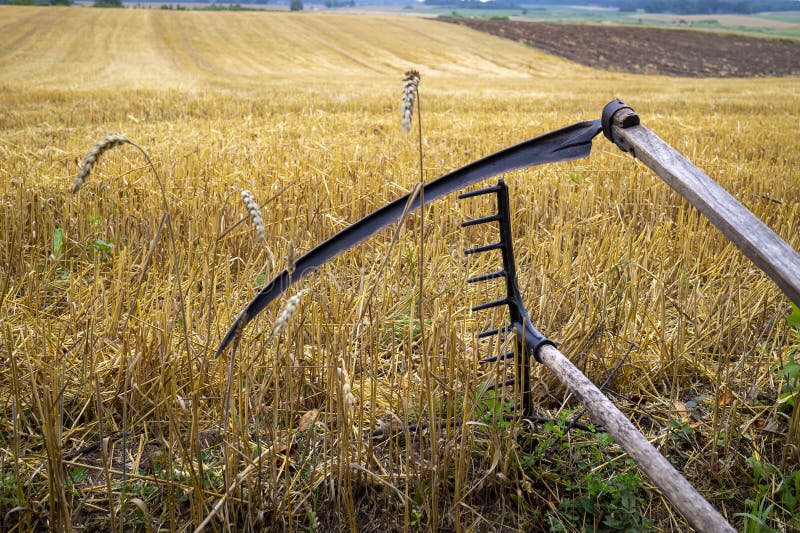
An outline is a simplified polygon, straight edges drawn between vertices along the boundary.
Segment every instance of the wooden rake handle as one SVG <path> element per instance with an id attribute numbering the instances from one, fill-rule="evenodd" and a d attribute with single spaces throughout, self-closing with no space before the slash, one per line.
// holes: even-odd
<path id="1" fill-rule="evenodd" d="M 681 154 L 640 123 L 634 111 L 617 100 L 605 107 L 616 103 L 616 110 L 608 116 L 605 110 L 603 125 L 607 136 L 624 151 L 630 152 L 655 172 L 669 185 L 690 202 L 714 224 L 718 229 L 775 282 L 791 301 L 800 306 L 800 255 L 788 244 L 720 185 L 695 166 Z"/>

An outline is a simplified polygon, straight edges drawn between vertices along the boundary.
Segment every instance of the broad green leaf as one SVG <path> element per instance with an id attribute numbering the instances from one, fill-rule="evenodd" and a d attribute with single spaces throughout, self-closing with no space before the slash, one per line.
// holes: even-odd
<path id="1" fill-rule="evenodd" d="M 795 304 L 791 302 L 792 309 L 792 313 L 787 316 L 787 322 L 789 326 L 794 328 L 800 330 L 800 308 Z"/>
<path id="2" fill-rule="evenodd" d="M 106 253 L 110 253 L 114 247 L 114 243 L 108 242 L 99 239 L 93 242 L 92 242 L 90 246 L 102 252 Z"/>

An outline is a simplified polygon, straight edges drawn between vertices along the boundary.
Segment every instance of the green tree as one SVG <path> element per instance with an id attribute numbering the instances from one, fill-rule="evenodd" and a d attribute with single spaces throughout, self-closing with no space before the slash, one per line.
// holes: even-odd
<path id="1" fill-rule="evenodd" d="M 119 7 L 119 8 L 123 7 L 122 0 L 95 0 L 94 7 Z"/>
<path id="2" fill-rule="evenodd" d="M 303 9 L 303 5 L 302 0 L 291 0 L 290 5 L 290 11 L 302 11 Z"/>

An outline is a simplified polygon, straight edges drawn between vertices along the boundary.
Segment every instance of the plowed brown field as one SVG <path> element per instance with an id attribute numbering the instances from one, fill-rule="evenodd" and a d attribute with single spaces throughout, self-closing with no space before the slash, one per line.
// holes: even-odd
<path id="1" fill-rule="evenodd" d="M 659 74 L 694 77 L 755 77 L 800 75 L 800 42 L 722 35 L 693 31 L 621 26 L 574 25 L 470 19 L 450 19 L 447 21 L 527 44 L 578 63 L 603 69 L 635 73 Z"/>

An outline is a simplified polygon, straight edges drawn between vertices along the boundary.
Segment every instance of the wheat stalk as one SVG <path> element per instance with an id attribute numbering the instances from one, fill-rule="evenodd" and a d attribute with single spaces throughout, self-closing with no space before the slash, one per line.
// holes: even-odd
<path id="1" fill-rule="evenodd" d="M 185 300 L 181 283 L 180 261 L 178 257 L 175 234 L 170 218 L 170 213 L 165 186 L 152 160 L 146 150 L 121 134 L 111 134 L 95 144 L 85 158 L 73 185 L 72 192 L 76 193 L 80 190 L 100 156 L 109 150 L 122 144 L 129 144 L 141 152 L 152 172 L 161 191 L 162 221 L 150 247 L 144 268 L 142 270 L 136 294 L 138 296 L 144 274 L 151 259 L 155 244 L 158 240 L 162 229 L 165 223 L 168 230 L 173 256 L 174 279 L 176 283 L 182 327 L 185 343 L 189 380 L 194 381 L 192 365 L 193 349 L 188 335 Z M 121 377 L 124 381 L 122 415 L 122 455 L 123 459 L 122 490 L 120 508 L 125 509 L 128 470 L 127 463 L 124 459 L 127 455 L 128 415 L 128 392 L 130 388 L 130 368 L 125 358 L 124 369 Z M 130 316 L 130 311 L 125 323 L 126 327 Z M 134 498 L 131 502 L 135 503 L 139 500 Z M 147 509 L 141 508 L 145 514 Z"/>
<path id="2" fill-rule="evenodd" d="M 411 125 L 413 114 L 414 105 L 417 95 L 420 78 L 419 72 L 415 70 L 411 70 L 406 72 L 403 85 L 402 106 L 401 110 L 402 116 L 402 129 L 404 133 L 410 132 Z"/>
<path id="3" fill-rule="evenodd" d="M 266 241 L 266 235 L 265 228 L 260 208 L 251 192 L 245 189 L 241 191 L 242 199 L 249 213 L 252 223 L 262 242 Z"/>
<path id="4" fill-rule="evenodd" d="M 402 104 L 402 128 L 405 133 L 410 133 L 414 105 L 416 104 L 417 112 L 419 180 L 418 184 L 420 207 L 420 213 L 417 282 L 418 286 L 417 305 L 417 313 L 420 326 L 419 341 L 424 353 L 426 345 L 426 338 L 423 301 L 424 287 L 425 241 L 425 191 L 423 157 L 422 118 L 419 90 L 420 74 L 415 70 L 411 70 L 405 73 L 403 88 Z M 435 403 L 433 395 L 434 386 L 432 380 L 433 375 L 429 363 L 428 358 L 423 355 L 422 359 L 423 369 L 423 378 L 425 385 L 427 404 L 430 419 L 431 437 L 431 442 L 438 442 Z M 431 454 L 432 466 L 434 473 L 434 482 L 432 486 L 432 494 L 431 517 L 432 523 L 438 523 L 438 511 L 436 502 L 438 497 L 438 458 L 437 454 Z"/>
<path id="5" fill-rule="evenodd" d="M 111 149 L 125 143 L 133 144 L 127 138 L 120 134 L 113 134 L 105 137 L 93 146 L 83 161 L 81 168 L 74 182 L 71 192 L 76 194 L 83 185 L 85 181 L 88 177 L 97 161 L 102 154 Z"/>

